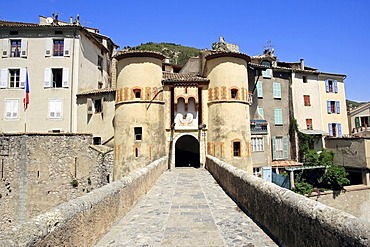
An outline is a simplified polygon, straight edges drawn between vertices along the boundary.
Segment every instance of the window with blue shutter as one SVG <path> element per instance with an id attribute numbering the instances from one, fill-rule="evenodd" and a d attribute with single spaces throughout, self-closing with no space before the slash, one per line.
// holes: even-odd
<path id="1" fill-rule="evenodd" d="M 276 98 L 281 99 L 281 83 L 274 82 L 273 85 L 273 98 Z"/>
<path id="2" fill-rule="evenodd" d="M 263 82 L 259 81 L 257 83 L 257 94 L 258 98 L 262 98 L 263 96 L 263 92 L 262 83 Z"/>
<path id="3" fill-rule="evenodd" d="M 287 160 L 288 158 L 288 138 L 289 137 L 285 136 L 283 138 L 283 145 L 284 159 Z"/>
<path id="4" fill-rule="evenodd" d="M 327 94 L 329 91 L 329 81 L 327 80 L 325 80 L 325 85 Z"/>
<path id="5" fill-rule="evenodd" d="M 331 123 L 328 124 L 329 132 L 329 136 L 333 136 L 333 128 Z"/>
<path id="6" fill-rule="evenodd" d="M 339 114 L 340 114 L 340 102 L 338 101 L 336 101 L 336 113 Z"/>
<path id="7" fill-rule="evenodd" d="M 342 132 L 341 123 L 339 123 L 337 124 L 338 132 L 338 137 L 342 137 Z"/>
<path id="8" fill-rule="evenodd" d="M 334 80 L 334 92 L 337 93 L 338 91 L 338 87 L 337 80 Z"/>
<path id="9" fill-rule="evenodd" d="M 259 114 L 263 119 L 264 117 L 264 109 L 261 107 L 257 106 L 257 110 Z"/>
<path id="10" fill-rule="evenodd" d="M 327 111 L 330 115 L 331 111 L 331 101 L 327 101 Z"/>
<path id="11" fill-rule="evenodd" d="M 282 110 L 283 109 L 278 108 L 274 110 L 275 124 L 276 125 L 283 125 Z"/>

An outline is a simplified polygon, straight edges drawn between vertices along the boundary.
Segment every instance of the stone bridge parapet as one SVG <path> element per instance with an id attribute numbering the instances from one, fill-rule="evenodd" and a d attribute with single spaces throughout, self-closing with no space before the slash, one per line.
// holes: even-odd
<path id="1" fill-rule="evenodd" d="M 314 201 L 271 183 L 266 182 L 258 178 L 208 155 L 206 161 L 206 168 L 226 191 L 250 217 L 271 235 L 277 242 L 283 246 L 370 246 L 370 223 L 362 220 L 342 211 L 327 206 L 319 202 Z"/>
<path id="2" fill-rule="evenodd" d="M 14 227 L 8 232 L 2 233 L 0 237 L 0 246 L 93 246 L 106 232 L 114 223 L 125 215 L 136 203 L 154 184 L 161 175 L 168 167 L 167 160 L 167 156 L 157 160 L 145 167 L 127 176 L 120 180 L 97 189 L 83 196 L 62 204 L 47 212 L 39 215 L 27 222 L 18 226 Z"/>

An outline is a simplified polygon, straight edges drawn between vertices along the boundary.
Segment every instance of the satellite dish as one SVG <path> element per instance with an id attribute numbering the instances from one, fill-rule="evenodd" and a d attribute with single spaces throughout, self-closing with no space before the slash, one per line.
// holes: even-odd
<path id="1" fill-rule="evenodd" d="M 46 23 L 51 24 L 53 23 L 53 19 L 51 17 L 47 17 L 49 18 L 46 18 Z"/>

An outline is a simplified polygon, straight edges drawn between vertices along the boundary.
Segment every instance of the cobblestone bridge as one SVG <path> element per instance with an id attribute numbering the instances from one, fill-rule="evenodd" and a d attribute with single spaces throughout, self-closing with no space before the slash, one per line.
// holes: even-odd
<path id="1" fill-rule="evenodd" d="M 224 192 L 206 169 L 182 168 L 176 168 L 163 174 L 153 188 L 138 203 L 127 215 L 114 225 L 108 233 L 95 246 L 249 246 L 277 246 L 271 238 L 263 231 L 244 213 L 238 207 Z"/>

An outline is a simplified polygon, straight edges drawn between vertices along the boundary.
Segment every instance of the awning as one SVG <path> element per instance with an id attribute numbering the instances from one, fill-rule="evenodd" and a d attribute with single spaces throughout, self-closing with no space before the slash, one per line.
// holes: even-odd
<path id="1" fill-rule="evenodd" d="M 273 161 L 272 163 L 272 167 L 290 167 L 299 166 L 303 166 L 303 163 L 295 161 L 296 160 L 283 160 L 279 161 Z"/>
<path id="2" fill-rule="evenodd" d="M 314 135 L 328 135 L 328 133 L 322 130 L 311 130 L 303 129 L 305 130 L 301 130 L 299 131 L 305 134 Z"/>

